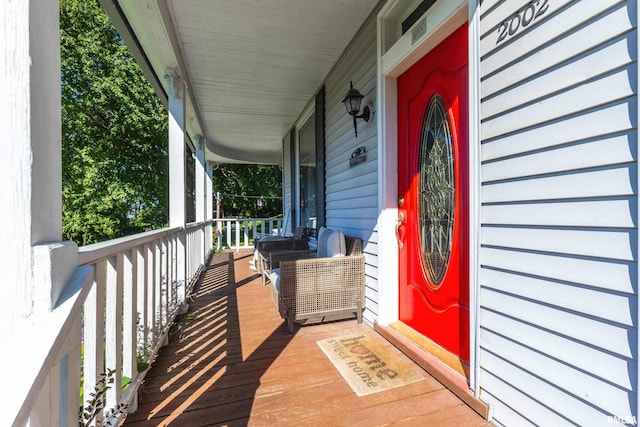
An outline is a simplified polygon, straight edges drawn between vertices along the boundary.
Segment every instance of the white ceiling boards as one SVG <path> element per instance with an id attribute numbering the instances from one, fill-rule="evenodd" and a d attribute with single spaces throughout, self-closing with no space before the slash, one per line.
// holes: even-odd
<path id="1" fill-rule="evenodd" d="M 332 1 L 298 0 L 101 0 L 111 17 L 116 13 L 134 36 L 124 37 L 129 45 L 137 39 L 141 52 L 137 54 L 139 62 L 147 62 L 147 75 L 154 74 L 166 92 L 165 75 L 174 72 L 186 80 L 188 86 L 187 129 L 190 136 L 201 134 L 207 139 L 207 160 L 222 161 L 280 163 L 282 157 L 281 144 L 282 139 L 321 84 L 378 0 L 348 0 Z M 125 28 L 117 23 L 119 31 Z"/>

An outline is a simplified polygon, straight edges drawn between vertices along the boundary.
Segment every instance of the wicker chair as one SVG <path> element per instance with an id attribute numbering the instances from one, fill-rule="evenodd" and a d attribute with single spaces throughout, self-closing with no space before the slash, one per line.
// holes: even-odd
<path id="1" fill-rule="evenodd" d="M 287 320 L 289 331 L 293 333 L 293 323 L 312 323 L 322 321 L 356 317 L 358 324 L 362 322 L 365 293 L 365 266 L 361 239 L 345 236 L 346 256 L 327 258 L 309 258 L 315 252 L 307 251 L 291 251 L 273 252 L 270 257 L 270 264 L 273 269 L 279 267 L 279 279 L 271 279 L 272 298 L 282 318 Z"/>
<path id="2" fill-rule="evenodd" d="M 308 238 L 304 238 L 290 238 L 273 240 L 267 239 L 261 239 L 256 242 L 255 247 L 256 253 L 254 257 L 256 270 L 262 277 L 263 284 L 265 284 L 271 269 L 268 261 L 271 253 L 281 251 L 304 251 L 308 250 Z"/>

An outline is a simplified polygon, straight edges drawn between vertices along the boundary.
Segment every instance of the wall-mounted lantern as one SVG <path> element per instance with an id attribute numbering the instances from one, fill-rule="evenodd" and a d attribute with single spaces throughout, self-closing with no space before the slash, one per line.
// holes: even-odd
<path id="1" fill-rule="evenodd" d="M 359 91 L 353 88 L 352 82 L 350 82 L 350 88 L 342 102 L 344 103 L 346 108 L 349 115 L 353 116 L 353 121 L 356 139 L 358 134 L 357 131 L 357 119 L 361 118 L 368 122 L 370 117 L 370 110 L 368 106 L 365 106 L 362 114 L 358 115 L 360 111 L 361 102 L 364 97 Z"/>

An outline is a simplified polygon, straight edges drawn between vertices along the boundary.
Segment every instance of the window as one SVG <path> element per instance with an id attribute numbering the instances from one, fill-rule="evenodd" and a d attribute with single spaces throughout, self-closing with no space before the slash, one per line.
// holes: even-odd
<path id="1" fill-rule="evenodd" d="M 311 235 L 315 235 L 317 228 L 317 204 L 316 161 L 316 145 L 315 116 L 312 114 L 300 128 L 297 141 L 297 172 L 298 204 L 296 224 L 297 227 L 308 228 Z"/>
<path id="2" fill-rule="evenodd" d="M 419 194 L 419 215 L 420 233 L 423 256 L 429 279 L 434 286 L 440 285 L 444 277 L 450 260 L 453 241 L 453 233 L 455 206 L 455 177 L 453 149 L 451 138 L 451 129 L 447 115 L 447 110 L 441 97 L 435 94 L 430 101 L 424 120 L 420 147 L 419 172 L 420 189 Z"/>

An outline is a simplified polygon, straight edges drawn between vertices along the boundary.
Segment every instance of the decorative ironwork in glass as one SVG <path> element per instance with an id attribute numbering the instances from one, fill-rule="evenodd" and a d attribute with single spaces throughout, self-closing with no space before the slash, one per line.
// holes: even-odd
<path id="1" fill-rule="evenodd" d="M 443 99 L 435 94 L 430 100 L 424 119 L 420 142 L 419 169 L 418 213 L 421 243 L 423 258 L 430 282 L 436 286 L 441 283 L 445 275 L 450 259 L 453 240 L 453 232 L 455 200 L 454 157 L 451 136 L 451 130 Z"/>

